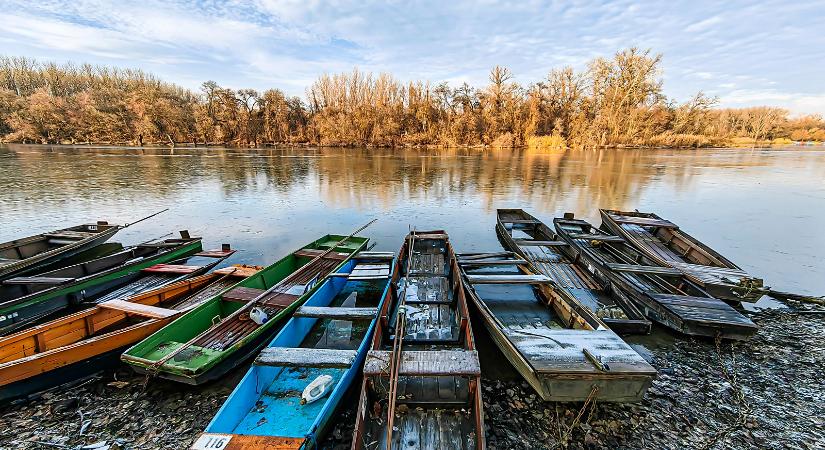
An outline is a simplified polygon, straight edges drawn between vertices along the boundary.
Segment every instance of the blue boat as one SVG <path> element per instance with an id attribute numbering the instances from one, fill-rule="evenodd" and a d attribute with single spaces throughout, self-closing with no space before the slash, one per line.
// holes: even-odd
<path id="1" fill-rule="evenodd" d="M 293 315 L 280 332 L 263 351 L 202 434 L 193 445 L 191 449 L 313 448 L 324 434 L 341 399 L 350 387 L 362 368 L 376 324 L 378 314 L 390 294 L 390 279 L 396 259 L 392 253 L 375 253 L 361 252 L 324 280 L 322 284 Z M 308 388 L 313 384 L 326 384 L 324 390 Z"/>

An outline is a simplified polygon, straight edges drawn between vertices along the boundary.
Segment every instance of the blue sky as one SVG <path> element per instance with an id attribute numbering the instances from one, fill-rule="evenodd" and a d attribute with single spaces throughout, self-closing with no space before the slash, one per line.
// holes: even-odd
<path id="1" fill-rule="evenodd" d="M 720 1 L 660 2 L 638 1 L 524 1 L 375 2 L 369 1 L 263 0 L 246 2 L 195 0 L 124 2 L 86 1 L 57 2 L 0 0 L 0 53 L 61 62 L 70 61 L 141 68 L 186 87 L 197 88 L 203 81 L 214 80 L 227 87 L 279 88 L 298 96 L 319 74 L 359 69 L 375 72 L 389 72 L 403 80 L 418 79 L 482 85 L 494 64 L 509 66 L 519 83 L 528 84 L 542 79 L 550 69 L 567 65 L 582 69 L 588 60 L 634 45 L 664 54 L 663 75 L 667 95 L 680 102 L 700 90 L 719 97 L 722 106 L 778 105 L 797 113 L 825 113 L 825 2 L 760 2 Z"/>

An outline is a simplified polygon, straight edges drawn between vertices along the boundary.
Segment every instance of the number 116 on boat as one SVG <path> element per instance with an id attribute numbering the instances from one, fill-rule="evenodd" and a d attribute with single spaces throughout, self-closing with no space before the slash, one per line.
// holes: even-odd
<path id="1" fill-rule="evenodd" d="M 199 437 L 191 447 L 192 450 L 221 450 L 226 448 L 232 437 L 231 435 L 209 434 L 204 434 Z"/>

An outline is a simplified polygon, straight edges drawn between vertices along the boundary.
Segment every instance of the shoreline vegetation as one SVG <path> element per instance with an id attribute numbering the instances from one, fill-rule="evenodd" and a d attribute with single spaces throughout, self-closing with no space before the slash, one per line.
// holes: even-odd
<path id="1" fill-rule="evenodd" d="M 307 89 L 305 98 L 290 97 L 280 90 L 227 89 L 207 80 L 196 93 L 142 71 L 85 65 L 46 63 L 20 57 L 0 57 L 0 142 L 45 144 L 162 145 L 227 146 L 248 147 L 294 145 L 386 147 L 476 147 L 550 149 L 578 148 L 701 147 L 749 147 L 825 141 L 825 119 L 816 115 L 792 118 L 787 110 L 771 107 L 728 109 L 716 108 L 718 100 L 700 92 L 683 104 L 664 96 L 661 75 L 662 55 L 630 47 L 608 58 L 594 58 L 582 72 L 569 67 L 551 70 L 545 79 L 525 86 L 516 84 L 509 69 L 497 66 L 491 70 L 487 86 L 433 84 L 423 81 L 403 82 L 388 74 L 373 75 L 359 71 L 321 76 Z"/>

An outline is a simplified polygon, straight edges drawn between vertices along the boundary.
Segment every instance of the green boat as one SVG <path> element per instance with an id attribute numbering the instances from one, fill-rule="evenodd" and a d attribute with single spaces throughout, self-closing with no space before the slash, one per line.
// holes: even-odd
<path id="1" fill-rule="evenodd" d="M 165 263 L 181 261 L 202 251 L 201 240 L 187 235 L 179 239 L 169 239 L 141 244 L 127 248 L 117 253 L 83 263 L 30 277 L 16 277 L 3 281 L 0 287 L 0 335 L 21 329 L 39 320 L 79 307 L 84 303 L 108 300 L 113 296 L 121 296 L 160 286 L 184 277 L 196 275 L 208 269 L 210 265 L 200 266 L 169 266 Z M 122 291 L 128 287 L 128 292 Z"/>
<path id="2" fill-rule="evenodd" d="M 336 270 L 367 244 L 367 237 L 327 235 L 294 252 L 185 314 L 170 324 L 126 351 L 121 358 L 138 372 L 195 385 L 219 378 L 242 362 L 254 356 L 270 341 L 281 325 L 314 291 L 321 279 Z"/>

